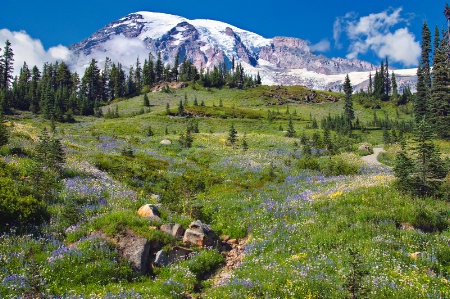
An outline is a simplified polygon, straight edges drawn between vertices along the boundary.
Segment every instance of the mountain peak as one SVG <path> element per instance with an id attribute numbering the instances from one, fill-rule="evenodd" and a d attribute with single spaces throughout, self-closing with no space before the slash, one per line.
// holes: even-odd
<path id="1" fill-rule="evenodd" d="M 86 39 L 69 47 L 79 56 L 92 56 L 101 62 L 107 56 L 114 60 L 115 56 L 120 58 L 127 57 L 132 58 L 134 53 L 134 62 L 138 56 L 147 56 L 149 52 L 155 57 L 159 52 L 165 63 L 172 63 L 178 51 L 182 60 L 186 56 L 198 68 L 210 68 L 223 62 L 229 68 L 233 59 L 244 66 L 246 72 L 255 75 L 259 72 L 264 84 L 282 84 L 286 85 L 297 84 L 318 89 L 339 89 L 342 83 L 344 74 L 355 72 L 369 72 L 375 70 L 375 66 L 367 62 L 340 58 L 330 58 L 313 53 L 308 42 L 299 38 L 279 36 L 272 38 L 266 38 L 256 33 L 251 32 L 220 21 L 205 19 L 198 19 L 192 20 L 179 16 L 157 12 L 139 11 L 128 15 L 107 25 Z M 132 60 L 126 63 L 119 61 L 126 65 L 134 64 Z M 338 76 L 325 78 L 323 76 Z"/>

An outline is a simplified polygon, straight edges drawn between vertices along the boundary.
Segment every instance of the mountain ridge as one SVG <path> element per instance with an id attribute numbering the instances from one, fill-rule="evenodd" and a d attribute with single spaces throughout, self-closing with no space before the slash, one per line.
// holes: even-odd
<path id="1" fill-rule="evenodd" d="M 243 64 L 245 72 L 256 75 L 259 71 L 263 84 L 276 85 L 304 85 L 311 88 L 337 90 L 341 88 L 345 73 L 367 72 L 366 79 L 376 70 L 376 66 L 368 62 L 355 59 L 351 60 L 343 58 L 329 58 L 322 54 L 316 55 L 307 41 L 295 37 L 279 36 L 268 38 L 220 21 L 205 19 L 190 20 L 184 17 L 161 13 L 141 11 L 126 16 L 105 26 L 87 38 L 69 47 L 78 57 L 85 56 L 89 57 L 103 52 L 107 57 L 108 51 L 106 45 L 116 39 L 137 45 L 141 50 L 145 49 L 155 57 L 157 52 L 161 53 L 164 63 L 173 63 L 175 56 L 179 51 L 181 60 L 185 55 L 198 68 L 210 68 L 223 62 L 230 68 L 232 59 Z M 340 75 L 333 81 L 326 77 Z M 363 82 L 351 82 L 356 85 Z M 129 53 L 132 49 L 124 49 Z M 322 78 L 314 74 L 322 75 Z"/>

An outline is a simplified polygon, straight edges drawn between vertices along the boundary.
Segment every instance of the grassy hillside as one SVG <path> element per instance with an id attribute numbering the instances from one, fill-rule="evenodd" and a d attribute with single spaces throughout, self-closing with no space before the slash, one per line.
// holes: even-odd
<path id="1" fill-rule="evenodd" d="M 0 199 L 16 210 L 17 219 L 2 224 L 0 240 L 0 297 L 46 296 L 52 298 L 343 298 L 442 298 L 450 296 L 449 203 L 443 200 L 414 198 L 398 192 L 393 184 L 394 179 L 391 167 L 363 164 L 359 145 L 384 146 L 383 132 L 373 119 L 411 121 L 410 105 L 399 107 L 383 101 L 379 110 L 366 109 L 355 100 L 355 114 L 365 128 L 354 130 L 351 138 L 331 131 L 332 152 L 325 149 L 321 119 L 340 115 L 343 111 L 342 94 L 307 90 L 304 86 L 276 87 L 262 86 L 245 90 L 189 88 L 148 94 L 150 107 L 143 107 L 143 96 L 111 103 L 102 108 L 105 118 L 77 117 L 75 124 L 57 123 L 54 136 L 60 139 L 67 157 L 60 173 L 43 182 L 35 176 L 38 138 L 44 127 L 50 129 L 51 123 L 28 113 L 8 116 L 6 123 L 10 134 L 8 144 L 0 148 Z M 164 247 L 182 245 L 180 241 L 156 229 L 162 223 L 179 223 L 185 228 L 196 218 L 207 224 L 221 237 L 246 239 L 243 262 L 235 270 L 224 269 L 224 257 L 214 249 L 196 249 L 192 258 L 161 268 L 155 268 L 150 275 L 140 275 L 132 271 L 129 263 L 109 240 L 129 230 Z M 160 204 L 161 222 L 140 218 L 136 212 L 145 203 Z M 392 142 L 382 160 L 390 165 L 400 145 Z M 180 142 L 188 127 L 198 127 L 198 132 L 191 132 L 193 140 L 191 148 Z M 228 140 L 231 125 L 237 130 L 237 142 L 233 147 Z M 439 145 L 444 156 L 449 156 L 450 143 L 441 141 Z M 49 188 L 48 197 L 40 196 L 37 182 Z M 285 137 L 291 118 L 296 137 Z M 219 280 L 216 272 L 227 273 L 226 279 Z M 171 140 L 171 145 L 162 145 L 161 140 Z M 312 155 L 304 154 L 307 146 L 311 148 Z M 404 137 L 407 141 L 411 134 L 405 131 Z M 183 114 L 178 113 L 182 102 Z"/>

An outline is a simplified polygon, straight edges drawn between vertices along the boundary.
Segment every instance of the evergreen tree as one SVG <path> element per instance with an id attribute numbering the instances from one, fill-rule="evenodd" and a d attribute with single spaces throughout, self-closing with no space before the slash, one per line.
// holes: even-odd
<path id="1" fill-rule="evenodd" d="M 174 63 L 174 65 L 171 71 L 171 77 L 172 75 L 171 81 L 178 81 L 178 77 L 179 71 L 178 72 L 179 64 L 180 52 L 178 51 L 175 58 Z"/>
<path id="2" fill-rule="evenodd" d="M 142 70 L 139 58 L 137 58 L 135 69 L 134 78 L 135 88 L 138 93 L 141 91 L 143 83 L 142 76 Z"/>
<path id="3" fill-rule="evenodd" d="M 185 112 L 184 111 L 184 107 L 182 101 L 180 100 L 178 108 L 178 115 L 180 116 L 184 116 Z"/>
<path id="4" fill-rule="evenodd" d="M 345 94 L 344 115 L 345 116 L 347 121 L 350 125 L 351 128 L 351 121 L 355 118 L 354 114 L 352 96 L 353 90 L 348 74 L 347 74 L 344 82 L 343 89 Z"/>
<path id="5" fill-rule="evenodd" d="M 157 58 L 157 59 L 155 67 L 155 82 L 159 82 L 163 80 L 164 79 L 163 76 L 164 67 L 163 64 L 161 57 L 161 53 L 159 52 L 158 51 Z"/>
<path id="6" fill-rule="evenodd" d="M 382 131 L 384 145 L 385 143 L 386 145 L 391 143 L 391 137 L 389 132 L 386 126 L 383 126 Z"/>
<path id="7" fill-rule="evenodd" d="M 312 154 L 312 150 L 311 146 L 309 142 L 305 142 L 303 145 L 302 150 L 302 155 L 304 155 L 306 157 L 310 157 Z"/>
<path id="8" fill-rule="evenodd" d="M 39 70 L 35 65 L 32 70 L 31 83 L 30 81 L 29 87 L 29 91 L 30 105 L 29 107 L 30 111 L 36 114 L 39 112 L 39 96 L 38 85 L 40 81 L 41 77 L 41 74 Z"/>
<path id="9" fill-rule="evenodd" d="M 392 94 L 394 98 L 397 98 L 398 96 L 398 86 L 396 80 L 395 73 L 393 72 L 392 71 L 391 78 Z"/>
<path id="10" fill-rule="evenodd" d="M 235 143 L 237 142 L 237 131 L 234 126 L 234 123 L 232 123 L 230 127 L 228 136 L 227 140 L 232 146 L 234 150 Z"/>
<path id="11" fill-rule="evenodd" d="M 52 137 L 51 138 L 47 131 L 45 127 L 39 136 L 39 141 L 35 148 L 36 154 L 35 160 L 42 166 L 60 173 L 61 168 L 65 161 L 65 155 L 61 144 L 58 138 Z"/>
<path id="12" fill-rule="evenodd" d="M 424 22 L 422 28 L 421 60 L 418 67 L 417 71 L 417 75 L 418 79 L 416 88 L 417 90 L 414 103 L 414 111 L 416 123 L 419 123 L 424 117 L 428 117 L 429 111 L 429 91 L 431 86 L 430 67 L 431 41 L 431 35 L 430 31 L 426 22 Z"/>
<path id="13" fill-rule="evenodd" d="M 86 97 L 87 102 L 84 108 L 83 114 L 90 115 L 94 114 L 94 110 L 95 102 L 100 101 L 102 92 L 102 85 L 101 87 L 102 82 L 99 69 L 97 65 L 97 61 L 93 58 L 88 68 L 86 68 L 84 75 L 82 79 L 82 85 L 81 87 L 83 95 Z"/>
<path id="14" fill-rule="evenodd" d="M 245 132 L 243 138 L 242 143 L 242 147 L 243 151 L 247 151 L 248 149 L 248 144 L 246 136 L 246 134 Z"/>
<path id="15" fill-rule="evenodd" d="M 424 118 L 418 124 L 415 134 L 414 142 L 410 155 L 403 145 L 403 150 L 397 156 L 394 172 L 397 179 L 397 184 L 400 189 L 422 197 L 429 196 L 435 196 L 439 191 L 441 185 L 448 172 L 440 156 L 440 153 L 434 143 L 431 128 Z"/>
<path id="16" fill-rule="evenodd" d="M 169 115 L 170 115 L 170 104 L 168 103 L 166 103 L 166 114 Z"/>
<path id="17" fill-rule="evenodd" d="M 296 133 L 296 132 L 293 125 L 292 116 L 290 116 L 289 120 L 288 127 L 286 135 L 286 137 L 291 137 L 289 138 L 295 137 Z"/>
<path id="18" fill-rule="evenodd" d="M 435 50 L 434 54 L 432 76 L 432 85 L 430 97 L 430 119 L 433 125 L 434 132 L 438 135 L 436 136 L 443 139 L 450 139 L 450 71 L 448 59 L 448 46 L 446 40 L 441 41 L 443 42 L 438 41 L 434 43 L 441 43 Z M 439 40 L 439 35 L 435 38 Z"/>
<path id="19" fill-rule="evenodd" d="M 149 137 L 154 136 L 154 133 L 151 126 L 149 126 L 147 130 L 147 136 Z"/>
<path id="20" fill-rule="evenodd" d="M 391 81 L 389 75 L 388 59 L 387 56 L 385 60 L 384 71 L 384 75 L 383 73 L 384 79 L 384 83 L 385 85 L 384 90 L 386 98 L 386 100 L 391 92 Z"/>
<path id="21" fill-rule="evenodd" d="M 147 95 L 147 93 L 145 93 L 144 96 L 143 101 L 143 105 L 146 107 L 150 107 L 150 104 L 149 99 Z"/>
<path id="22" fill-rule="evenodd" d="M 14 54 L 9 40 L 6 40 L 2 55 L 1 57 L 0 55 L 0 67 L 1 71 L 0 78 L 0 89 L 7 90 L 10 88 L 10 84 L 13 78 L 13 68 Z"/>
<path id="23" fill-rule="evenodd" d="M 101 95 L 101 101 L 106 102 L 110 101 L 111 99 L 110 85 L 111 77 L 111 67 L 112 63 L 110 58 L 106 57 L 103 70 L 102 70 L 100 75 L 101 79 L 101 88 L 102 86 Z"/>
<path id="24" fill-rule="evenodd" d="M 399 189 L 404 192 L 409 192 L 413 182 L 412 183 L 411 172 L 414 166 L 414 162 L 409 156 L 406 150 L 406 145 L 402 141 L 402 149 L 396 156 L 394 168 L 393 168 L 396 179 L 397 179 L 396 184 Z"/>
<path id="25" fill-rule="evenodd" d="M 134 68 L 132 67 L 130 67 L 129 74 L 127 78 L 126 89 L 126 95 L 130 97 L 131 96 L 137 95 L 136 84 L 134 81 Z"/>
<path id="26" fill-rule="evenodd" d="M 184 135 L 182 134 L 180 137 L 179 142 L 181 147 L 186 148 L 191 148 L 193 143 L 194 139 L 192 135 L 191 131 L 188 126 Z"/>
<path id="27" fill-rule="evenodd" d="M 258 85 L 261 85 L 262 84 L 261 79 L 259 72 L 259 70 L 256 77 L 256 79 L 255 83 Z"/>
<path id="28" fill-rule="evenodd" d="M 6 126 L 4 123 L 3 119 L 0 114 L 0 146 L 6 145 L 8 143 L 9 139 L 9 134 Z"/>
<path id="29" fill-rule="evenodd" d="M 143 70 L 142 68 L 143 75 L 142 73 L 143 79 L 143 85 L 150 86 L 152 86 L 155 82 L 155 75 L 154 68 L 153 57 L 151 53 L 149 53 L 148 61 L 146 58 L 144 61 Z"/>
<path id="30" fill-rule="evenodd" d="M 325 127 L 323 131 L 323 144 L 326 150 L 330 152 L 334 149 L 333 148 L 330 133 L 330 129 L 329 131 L 328 127 Z"/>

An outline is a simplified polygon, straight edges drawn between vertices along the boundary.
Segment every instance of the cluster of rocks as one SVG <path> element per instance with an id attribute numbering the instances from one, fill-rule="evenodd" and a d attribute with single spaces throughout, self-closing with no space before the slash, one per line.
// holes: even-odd
<path id="1" fill-rule="evenodd" d="M 216 233 L 207 225 L 198 220 L 196 220 L 189 225 L 189 228 L 184 231 L 182 225 L 174 223 L 164 224 L 160 226 L 160 230 L 182 240 L 187 247 L 173 246 L 170 250 L 166 251 L 162 249 L 156 252 L 154 262 L 153 260 L 153 265 L 158 266 L 166 266 L 177 261 L 187 259 L 193 252 L 189 247 L 194 246 L 202 248 L 205 247 L 214 247 L 220 250 L 223 248 L 220 240 Z"/>
<path id="2" fill-rule="evenodd" d="M 177 89 L 181 89 L 187 87 L 187 84 L 183 82 L 167 82 L 169 83 L 158 84 L 154 86 L 151 90 L 153 92 L 160 92 L 164 90 L 164 88 Z"/>
<path id="3" fill-rule="evenodd" d="M 152 267 L 159 266 L 166 266 L 172 263 L 189 258 L 194 252 L 191 248 L 194 247 L 203 248 L 207 247 L 211 248 L 215 248 L 220 251 L 227 250 L 231 250 L 235 240 L 226 240 L 232 243 L 223 242 L 210 227 L 198 220 L 192 222 L 185 231 L 181 225 L 176 223 L 167 223 L 163 224 L 158 227 L 154 226 L 150 227 L 152 229 L 158 229 L 163 232 L 171 235 L 181 241 L 182 240 L 183 246 L 173 246 L 163 249 L 163 245 L 158 241 L 152 240 L 148 240 L 144 237 L 138 235 L 128 228 L 121 234 L 113 238 L 109 237 L 105 237 L 115 245 L 121 255 L 127 259 L 131 264 L 134 271 L 143 274 L 148 273 Z M 161 222 L 159 209 L 155 205 L 147 204 L 138 209 L 138 214 L 154 222 Z"/>

